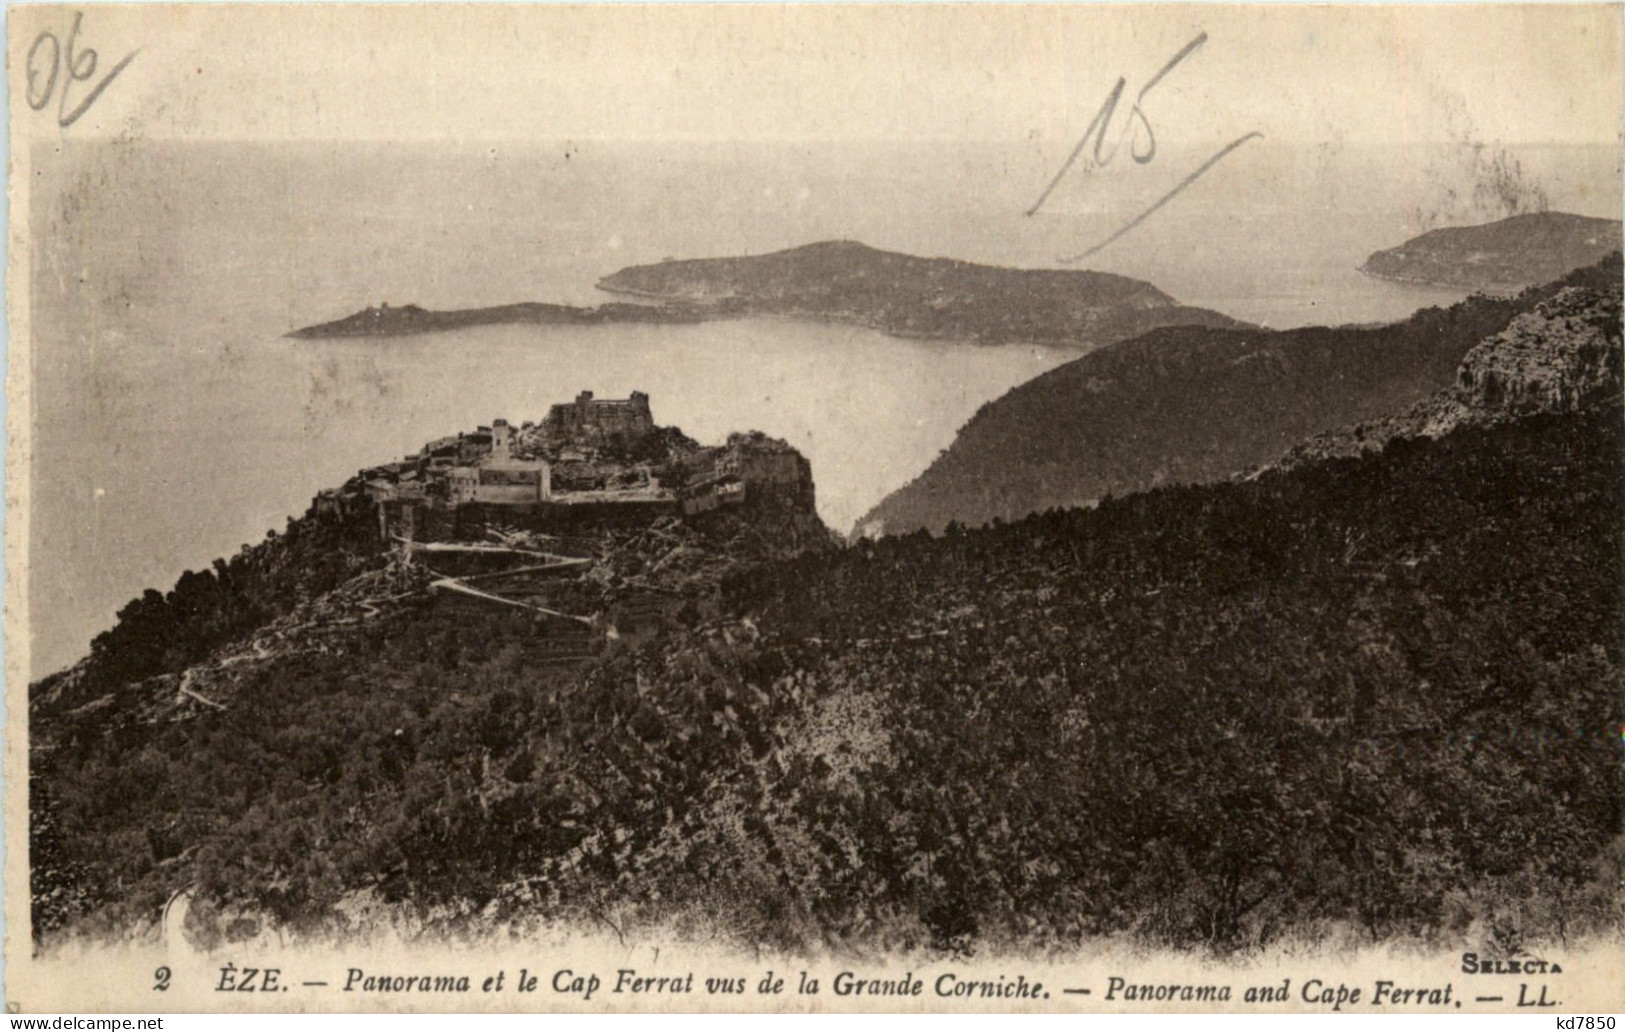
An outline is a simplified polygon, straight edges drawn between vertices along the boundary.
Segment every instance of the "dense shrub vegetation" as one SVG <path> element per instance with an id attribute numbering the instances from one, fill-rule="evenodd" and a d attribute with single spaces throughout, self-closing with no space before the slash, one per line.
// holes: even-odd
<path id="1" fill-rule="evenodd" d="M 215 560 L 211 569 L 185 572 L 167 594 L 151 588 L 119 610 L 115 626 L 93 639 L 90 656 L 77 667 L 42 679 L 30 687 L 30 698 L 65 695 L 53 703 L 83 702 L 122 684 L 181 669 L 291 609 L 298 602 L 330 590 L 364 570 L 379 567 L 384 561 L 377 547 L 377 522 L 370 513 L 318 514 L 313 511 L 288 521 L 284 534 L 270 531 L 263 542 L 244 546 L 235 557 Z"/>
<path id="2" fill-rule="evenodd" d="M 360 626 L 329 649 L 244 668 L 230 708 L 152 720 L 154 688 L 130 684 L 87 705 L 35 713 L 33 866 L 37 933 L 138 926 L 183 886 L 223 909 L 242 904 L 288 928 L 343 928 L 363 897 L 443 926 L 463 918 L 690 924 L 751 944 L 976 946 L 1002 940 L 1063 945 L 1108 932 L 1223 950 L 1337 929 L 1377 937 L 1487 935 L 1506 947 L 1589 932 L 1615 920 L 1621 865 L 1622 436 L 1617 408 L 1603 415 L 1535 418 L 1238 483 L 1166 489 L 935 539 L 922 534 L 741 569 L 645 645 L 609 642 L 580 667 L 543 661 L 551 627 L 526 615 L 430 604 Z"/>

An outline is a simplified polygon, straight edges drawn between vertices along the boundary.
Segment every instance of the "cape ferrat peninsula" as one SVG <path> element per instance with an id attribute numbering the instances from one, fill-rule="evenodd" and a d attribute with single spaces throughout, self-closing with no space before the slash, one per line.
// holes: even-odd
<path id="1" fill-rule="evenodd" d="M 924 258 L 878 250 L 856 242 L 832 240 L 759 256 L 666 261 L 621 269 L 597 283 L 603 291 L 639 299 L 640 303 L 611 302 L 594 308 L 532 303 L 435 312 L 415 305 L 373 307 L 336 321 L 305 327 L 289 335 L 296 338 L 393 337 L 495 324 L 687 323 L 754 315 L 828 320 L 864 326 L 897 336 L 991 344 L 1023 342 L 1082 347 L 1103 345 L 1169 325 L 1236 327 L 1245 325 L 1213 310 L 1183 305 L 1147 281 L 1097 271 L 1002 268 L 943 258 Z"/>

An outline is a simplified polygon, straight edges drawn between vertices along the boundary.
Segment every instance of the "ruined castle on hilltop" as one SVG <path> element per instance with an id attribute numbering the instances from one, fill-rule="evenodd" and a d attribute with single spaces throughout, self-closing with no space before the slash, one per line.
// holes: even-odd
<path id="1" fill-rule="evenodd" d="M 648 394 L 634 390 L 628 399 L 596 399 L 592 391 L 581 391 L 572 403 L 553 404 L 543 425 L 544 432 L 582 442 L 611 442 L 634 443 L 652 432 L 654 427 Z"/>

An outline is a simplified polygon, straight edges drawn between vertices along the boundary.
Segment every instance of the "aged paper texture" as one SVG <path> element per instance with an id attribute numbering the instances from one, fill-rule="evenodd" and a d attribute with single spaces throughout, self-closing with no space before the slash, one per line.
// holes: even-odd
<path id="1" fill-rule="evenodd" d="M 5 1001 L 11 1011 L 1177 1011 L 1569 1014 L 1621 1009 L 1622 851 L 1621 9 L 1616 5 L 106 6 L 9 8 L 10 188 Z"/>

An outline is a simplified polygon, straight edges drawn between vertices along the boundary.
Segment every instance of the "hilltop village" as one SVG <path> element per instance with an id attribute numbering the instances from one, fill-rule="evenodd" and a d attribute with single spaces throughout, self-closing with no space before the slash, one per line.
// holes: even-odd
<path id="1" fill-rule="evenodd" d="M 721 445 L 703 447 L 675 427 L 655 425 L 647 393 L 603 400 L 584 390 L 573 401 L 552 405 L 543 421 L 514 424 L 504 419 L 431 442 L 401 460 L 361 469 L 340 487 L 319 492 L 305 516 L 209 571 L 185 574 L 167 597 L 153 591 L 121 611 L 120 624 L 93 645 L 91 657 L 47 682 L 38 697 L 51 703 L 90 699 L 113 678 L 137 677 L 155 688 L 143 720 L 165 712 L 187 717 L 232 706 L 243 673 L 278 657 L 326 653 L 336 639 L 366 626 L 447 609 L 459 629 L 505 611 L 534 619 L 519 651 L 531 665 L 570 665 L 594 657 L 606 639 L 655 635 L 714 615 L 720 581 L 750 564 L 833 548 L 838 540 L 817 517 L 811 464 L 787 443 L 755 431 L 731 434 Z"/>
<path id="2" fill-rule="evenodd" d="M 445 540 L 477 534 L 494 515 L 509 523 L 571 526 L 671 516 L 691 518 L 766 496 L 808 513 L 814 509 L 814 487 L 809 462 L 788 445 L 757 432 L 732 434 L 722 446 L 703 447 L 673 428 L 655 426 L 648 394 L 636 390 L 626 399 L 605 399 L 583 390 L 572 402 L 553 404 L 544 420 L 515 425 L 500 417 L 476 430 L 434 440 L 401 460 L 362 470 L 341 487 L 320 492 L 315 503 L 318 511 L 354 513 L 359 507 L 375 507 L 385 541 Z"/>

